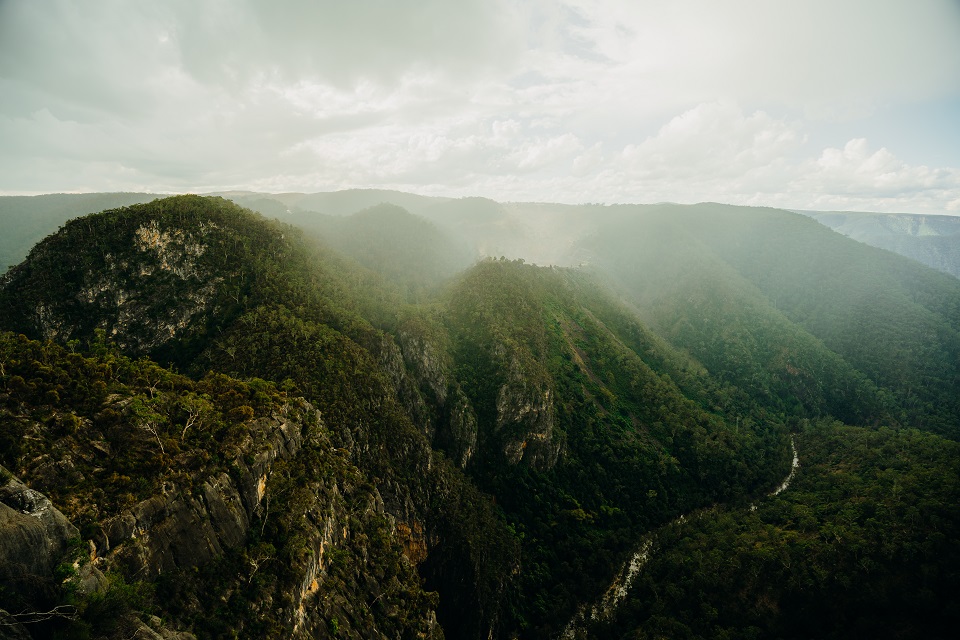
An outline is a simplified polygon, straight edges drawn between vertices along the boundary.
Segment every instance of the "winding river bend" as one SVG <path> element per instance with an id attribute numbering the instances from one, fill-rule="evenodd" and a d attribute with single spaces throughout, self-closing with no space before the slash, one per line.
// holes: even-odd
<path id="1" fill-rule="evenodd" d="M 587 622 L 607 620 L 611 619 L 617 608 L 623 600 L 636 577 L 649 560 L 654 550 L 654 541 L 658 530 L 684 522 L 693 514 L 685 514 L 652 532 L 645 535 L 635 551 L 617 574 L 609 586 L 598 600 L 592 605 L 582 604 L 560 636 L 560 640 L 575 640 L 579 631 L 583 631 Z M 795 437 L 791 435 L 792 464 L 788 474 L 776 489 L 768 493 L 766 497 L 773 497 L 785 491 L 790 485 L 800 464 L 795 442 Z M 701 509 L 694 513 L 703 514 L 707 509 Z M 755 510 L 756 506 L 751 504 L 750 509 Z"/>

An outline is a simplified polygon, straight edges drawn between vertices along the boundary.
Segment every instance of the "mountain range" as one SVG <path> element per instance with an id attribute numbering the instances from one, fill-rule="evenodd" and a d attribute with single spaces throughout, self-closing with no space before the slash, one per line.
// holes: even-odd
<path id="1" fill-rule="evenodd" d="M 720 205 L 556 205 L 439 198 L 363 190 L 316 195 L 231 193 L 216 197 L 127 194 L 0 200 L 16 243 L 32 242 L 43 225 L 63 225 L 23 255 L 13 241 L 3 249 L 13 265 L 0 281 L 0 576 L 0 621 L 9 637 L 336 637 L 361 638 L 948 637 L 957 620 L 960 400 L 960 280 L 894 253 L 854 241 L 799 212 Z M 591 609 L 625 565 L 633 575 L 612 606 Z"/>
<path id="2" fill-rule="evenodd" d="M 521 258 L 538 264 L 577 265 L 577 256 L 570 247 L 595 230 L 594 218 L 609 207 L 597 205 L 560 205 L 545 203 L 499 203 L 483 198 L 461 198 L 430 197 L 396 191 L 372 189 L 354 189 L 335 192 L 277 194 L 237 191 L 213 193 L 270 217 L 309 227 L 327 216 L 344 217 L 383 204 L 392 204 L 427 220 L 457 236 L 467 235 L 471 259 L 480 256 Z M 960 277 L 960 217 L 943 215 L 813 211 L 795 210 L 840 233 L 860 242 L 897 253 L 955 277 Z M 163 196 L 149 193 L 91 193 L 87 194 L 52 194 L 37 196 L 0 196 L 0 221 L 6 231 L 0 241 L 0 266 L 5 269 L 21 261 L 31 247 L 71 218 L 116 207 L 148 202 Z"/>

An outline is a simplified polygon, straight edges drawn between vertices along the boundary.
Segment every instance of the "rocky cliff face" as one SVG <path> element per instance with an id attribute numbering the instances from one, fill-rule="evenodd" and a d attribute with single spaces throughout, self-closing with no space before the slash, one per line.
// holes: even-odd
<path id="1" fill-rule="evenodd" d="M 5 589 L 12 594 L 0 598 L 0 638 L 7 640 L 29 640 L 48 636 L 52 631 L 65 626 L 70 629 L 79 616 L 82 607 L 92 600 L 110 598 L 109 581 L 90 561 L 96 558 L 93 544 L 89 542 L 89 555 L 76 527 L 56 508 L 46 496 L 28 487 L 1 466 L 0 475 L 7 479 L 0 489 L 0 590 Z M 122 620 L 115 620 L 111 623 L 140 637 L 170 640 L 195 640 L 193 634 L 173 630 L 153 615 L 141 620 L 136 615 L 124 616 Z M 71 595 L 66 603 L 56 598 L 57 590 Z"/>
<path id="2" fill-rule="evenodd" d="M 4 468 L 0 467 L 0 479 L 5 479 L 0 488 L 0 579 L 16 581 L 18 577 L 50 575 L 67 553 L 71 540 L 79 537 L 79 532 L 51 502 L 46 496 L 26 486 Z"/>
<path id="3" fill-rule="evenodd" d="M 50 606 L 50 593 L 54 588 L 51 578 L 59 564 L 71 561 L 71 542 L 79 538 L 79 532 L 51 502 L 46 496 L 29 488 L 4 468 L 0 466 L 0 638 L 15 640 L 27 640 L 31 638 L 28 628 L 31 623 L 44 619 L 56 606 Z"/>
<path id="4" fill-rule="evenodd" d="M 94 539 L 97 564 L 106 567 L 123 567 L 124 573 L 152 580 L 165 573 L 194 569 L 222 556 L 226 551 L 246 543 L 251 523 L 263 518 L 268 484 L 275 463 L 293 458 L 299 451 L 304 439 L 320 427 L 319 414 L 306 403 L 298 405 L 285 405 L 273 416 L 253 421 L 246 426 L 249 431 L 229 462 L 230 472 L 225 471 L 164 482 L 160 493 L 100 522 L 100 530 Z"/>
<path id="5" fill-rule="evenodd" d="M 0 591 L 0 610 L 48 612 L 81 593 L 81 605 L 69 604 L 69 615 L 21 625 L 33 637 L 113 621 L 103 635 L 138 633 L 145 637 L 175 637 L 171 627 L 213 636 L 233 631 L 253 637 L 395 637 L 399 628 L 415 637 L 442 638 L 434 612 L 437 601 L 424 592 L 379 493 L 350 461 L 349 450 L 335 448 L 320 413 L 303 399 L 287 398 L 263 382 L 251 385 L 215 375 L 197 383 L 143 361 L 133 362 L 114 355 L 88 359 L 54 347 L 0 333 L 5 393 L 0 393 L 0 438 L 21 443 L 1 453 L 23 481 L 4 471 L 4 484 L 0 490 L 0 582 L 14 590 Z M 93 603 L 105 598 L 127 598 L 141 584 L 152 584 L 164 596 L 132 601 L 106 618 Z M 146 605 L 164 613 L 170 624 L 158 626 L 140 612 Z M 70 379 L 86 379 L 85 389 L 62 387 Z M 44 487 L 62 508 L 31 486 Z M 229 616 L 218 608 L 230 603 Z M 60 575 L 77 576 L 63 583 Z M 405 550 L 416 558 L 416 546 Z"/>
<path id="6" fill-rule="evenodd" d="M 283 237 L 286 231 L 221 202 L 185 197 L 74 221 L 0 282 L 0 298 L 19 301 L 0 314 L 0 326 L 63 342 L 77 340 L 104 350 L 104 339 L 130 355 L 150 354 L 202 375 L 210 368 L 243 377 L 264 376 L 308 396 L 316 410 L 280 403 L 265 407 L 260 386 L 212 380 L 202 391 L 155 368 L 134 373 L 135 399 L 115 390 L 116 370 L 108 371 L 92 407 L 75 415 L 31 416 L 17 430 L 42 435 L 48 422 L 57 426 L 50 452 L 24 452 L 16 460 L 33 480 L 56 491 L 86 538 L 93 539 L 93 563 L 104 570 L 163 585 L 165 601 L 184 626 L 217 636 L 225 619 L 252 636 L 313 637 L 440 637 L 436 595 L 425 592 L 415 567 L 450 594 L 447 603 L 482 599 L 482 614 L 451 612 L 447 619 L 467 635 L 491 634 L 517 551 L 487 550 L 509 539 L 502 520 L 488 519 L 492 507 L 467 491 L 464 478 L 445 464 L 435 465 L 429 441 L 453 419 L 466 443 L 463 464 L 470 457 L 471 414 L 465 396 L 454 387 L 438 405 L 425 389 L 433 366 L 428 363 L 420 379 L 395 341 L 338 304 L 344 284 Z M 56 262 L 66 251 L 78 256 L 70 265 Z M 451 502 L 463 500 L 459 517 L 451 517 Z M 209 613 L 229 602 L 230 616 Z M 492 558 L 490 567 L 473 561 L 474 556 Z M 126 461 L 110 473 L 104 462 Z M 52 383 L 50 393 L 66 393 Z M 430 573 L 440 564 L 444 575 Z"/>
<path id="7" fill-rule="evenodd" d="M 216 223 L 210 222 L 191 230 L 152 219 L 128 217 L 108 232 L 88 220 L 69 223 L 77 227 L 74 233 L 58 236 L 60 241 L 41 245 L 26 263 L 11 270 L 6 278 L 14 282 L 41 282 L 58 273 L 52 285 L 61 289 L 61 295 L 33 301 L 32 312 L 18 319 L 19 328 L 44 338 L 64 342 L 74 338 L 84 339 L 95 329 L 101 329 L 121 348 L 130 353 L 143 354 L 154 352 L 166 342 L 205 332 L 209 317 L 224 314 L 242 278 L 238 264 L 223 263 L 216 254 L 226 239 Z M 61 263 L 65 251 L 78 257 L 65 270 Z M 101 246 L 98 252 L 85 251 L 84 242 Z"/>
<path id="8" fill-rule="evenodd" d="M 524 362 L 517 354 L 499 353 L 507 362 L 505 368 L 507 375 L 505 383 L 499 388 L 496 400 L 496 432 L 502 438 L 503 454 L 511 464 L 525 463 L 539 469 L 548 469 L 556 464 L 562 446 L 554 437 L 554 416 L 553 393 L 548 377 L 534 375 L 540 368 L 528 362 Z"/>
<path id="9" fill-rule="evenodd" d="M 442 343 L 443 338 L 428 325 L 412 321 L 398 329 L 397 338 L 405 366 L 410 378 L 416 382 L 421 395 L 433 410 L 427 417 L 427 422 L 431 425 L 428 435 L 438 448 L 444 450 L 459 467 L 465 468 L 472 458 L 477 448 L 478 429 L 475 411 L 452 372 L 453 364 L 449 355 L 449 346 Z"/>

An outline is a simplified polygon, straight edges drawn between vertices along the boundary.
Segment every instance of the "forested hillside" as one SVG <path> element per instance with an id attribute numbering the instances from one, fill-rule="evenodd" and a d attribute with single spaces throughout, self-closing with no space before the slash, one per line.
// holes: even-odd
<path id="1" fill-rule="evenodd" d="M 0 462 L 10 473 L 0 528 L 9 539 L 26 540 L 21 496 L 38 491 L 60 515 L 46 530 L 47 560 L 23 566 L 24 546 L 0 548 L 0 613 L 32 637 L 126 637 L 162 619 L 165 632 L 217 637 L 342 637 L 555 638 L 582 607 L 597 600 L 643 539 L 655 539 L 657 549 L 612 617 L 577 629 L 594 637 L 817 637 L 941 635 L 958 609 L 948 585 L 957 575 L 956 444 L 960 431 L 960 281 L 837 235 L 811 219 L 779 210 L 672 205 L 576 208 L 403 196 L 403 202 L 376 204 L 392 192 L 347 192 L 335 197 L 237 195 L 258 209 L 304 228 L 269 220 L 223 199 L 180 196 L 78 218 L 41 243 L 0 281 L 1 376 Z M 791 469 L 791 434 L 800 457 L 799 472 L 787 492 L 768 498 Z M 59 607 L 65 613 L 39 623 L 16 615 Z M 508 257 L 479 258 L 498 245 Z"/>
<path id="2" fill-rule="evenodd" d="M 354 259 L 361 265 L 388 279 L 408 302 L 427 302 L 447 280 L 473 263 L 476 256 L 465 242 L 456 239 L 421 217 L 415 216 L 399 206 L 388 204 L 381 204 L 355 212 L 348 216 L 335 216 L 304 214 L 289 216 L 288 221 L 311 233 L 315 239 Z"/>
<path id="3" fill-rule="evenodd" d="M 355 636 L 430 637 L 434 597 L 425 593 L 392 532 L 382 501 L 343 449 L 333 447 L 326 421 L 313 406 L 260 379 L 243 382 L 214 372 L 194 381 L 144 359 L 132 360 L 95 341 L 89 355 L 7 334 L 0 335 L 0 353 L 5 364 L 0 463 L 7 469 L 4 507 L 33 514 L 38 494 L 16 491 L 11 472 L 51 500 L 70 524 L 44 542 L 60 553 L 38 565 L 29 544 L 15 544 L 30 524 L 3 519 L 5 561 L 0 569 L 3 608 L 32 624 L 25 626 L 34 637 L 122 637 L 187 628 L 200 637 L 242 635 L 249 637 L 281 636 L 292 629 L 311 636 L 349 618 Z M 319 598 L 308 576 L 324 571 L 327 591 Z M 144 613 L 161 613 L 168 623 L 157 628 Z M 56 617 L 21 613 L 59 611 Z"/>
<path id="4" fill-rule="evenodd" d="M 521 258 L 541 264 L 578 265 L 591 258 L 574 248 L 623 208 L 591 204 L 573 206 L 544 203 L 498 203 L 488 199 L 427 197 L 396 191 L 372 189 L 353 189 L 333 192 L 280 194 L 237 191 L 215 193 L 253 211 L 309 230 L 328 223 L 323 219 L 329 216 L 343 217 L 384 204 L 392 204 L 437 225 L 440 229 L 458 239 L 458 251 L 467 248 L 473 257 L 483 256 Z M 960 278 L 960 217 L 858 212 L 798 211 L 855 240 L 894 252 Z M 148 201 L 163 196 L 142 193 L 120 194 L 53 194 L 38 196 L 0 196 L 0 219 L 8 231 L 0 241 L 0 268 L 5 269 L 21 260 L 34 244 L 73 217 L 109 208 Z M 652 205 L 629 205 L 632 212 L 656 207 Z"/>
<path id="5" fill-rule="evenodd" d="M 710 371 L 782 411 L 801 416 L 832 415 L 852 423 L 893 423 L 926 428 L 956 438 L 960 411 L 960 282 L 888 253 L 850 241 L 803 216 L 775 210 L 707 205 L 684 207 L 665 205 L 619 221 L 585 243 L 599 265 L 618 285 L 645 318 L 667 338 L 705 364 Z"/>
<path id="6" fill-rule="evenodd" d="M 412 563 L 422 563 L 430 551 L 438 568 L 428 579 L 457 585 L 444 604 L 472 602 L 476 614 L 460 620 L 464 633 L 479 634 L 496 626 L 504 584 L 515 567 L 515 546 L 505 525 L 493 512 L 490 502 L 473 489 L 458 471 L 431 453 L 426 437 L 401 406 L 396 388 L 406 383 L 399 351 L 391 341 L 358 314 L 368 296 L 363 287 L 376 288 L 376 277 L 359 271 L 349 283 L 343 262 L 303 243 L 293 228 L 271 224 L 225 201 L 179 196 L 147 205 L 76 220 L 33 252 L 31 260 L 9 273 L 3 288 L 3 326 L 39 337 L 86 344 L 102 331 L 124 352 L 138 356 L 147 355 L 201 376 L 216 359 L 229 361 L 221 368 L 286 383 L 313 402 L 331 428 L 332 444 L 347 451 L 393 524 L 388 537 L 405 546 Z M 323 536 L 299 534 L 301 553 L 312 553 L 314 575 L 325 569 L 322 562 Z M 309 513 L 313 499 L 309 494 L 294 519 Z M 57 259 L 63 250 L 77 257 L 68 263 Z M 331 528 L 349 527 L 349 522 L 334 519 Z M 380 594 L 371 589 L 366 607 Z M 322 474 L 309 476 L 310 483 L 324 480 Z M 357 626 L 351 632 L 359 637 L 368 634 Z M 313 627 L 330 622 L 314 618 Z"/>
<path id="7" fill-rule="evenodd" d="M 761 502 L 756 508 L 713 508 L 657 531 L 647 565 L 612 621 L 595 624 L 585 637 L 677 638 L 949 638 L 954 634 L 960 615 L 955 589 L 960 563 L 958 540 L 960 481 L 957 443 L 914 430 L 862 429 L 825 421 L 806 425 L 796 438 L 803 463 L 788 492 Z"/>

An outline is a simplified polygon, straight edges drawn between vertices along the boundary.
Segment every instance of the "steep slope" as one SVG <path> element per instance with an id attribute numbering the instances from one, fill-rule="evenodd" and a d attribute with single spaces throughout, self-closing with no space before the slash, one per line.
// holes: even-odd
<path id="1" fill-rule="evenodd" d="M 62 609 L 64 616 L 38 617 L 27 626 L 33 637 L 140 634 L 145 611 L 161 612 L 172 627 L 189 629 L 202 636 L 315 637 L 335 627 L 349 637 L 441 636 L 432 626 L 435 596 L 426 595 L 391 531 L 382 501 L 341 449 L 333 448 L 324 420 L 313 406 L 262 381 L 246 383 L 214 373 L 196 382 L 144 360 L 133 361 L 101 347 L 95 357 L 85 357 L 56 346 L 2 333 L 0 351 L 3 360 L 0 462 L 36 491 L 43 491 L 73 525 L 45 565 L 21 566 L 44 545 L 0 557 L 0 606 L 14 612 Z M 24 524 L 4 530 L 7 541 L 28 530 Z"/>
<path id="2" fill-rule="evenodd" d="M 1 326 L 74 346 L 97 345 L 103 335 L 128 354 L 155 358 L 201 377 L 210 369 L 239 379 L 265 378 L 303 395 L 321 414 L 332 444 L 349 452 L 348 460 L 369 482 L 392 524 L 389 535 L 439 594 L 436 616 L 450 637 L 473 637 L 517 630 L 540 638 L 550 634 L 581 598 L 594 595 L 636 535 L 688 509 L 758 491 L 778 477 L 789 458 L 782 429 L 747 404 L 738 405 L 685 367 L 689 364 L 635 322 L 624 309 L 598 292 L 598 284 L 577 274 L 507 262 L 487 262 L 472 269 L 433 307 L 402 309 L 380 280 L 327 250 L 307 246 L 294 229 L 269 223 L 222 200 L 183 196 L 76 220 L 33 250 L 28 260 L 7 274 L 0 288 Z M 365 216 L 395 216 L 394 226 L 426 227 L 401 211 L 380 208 Z M 393 336 L 375 329 L 364 317 L 392 315 Z M 480 489 L 497 499 L 498 509 L 454 467 L 465 467 Z M 432 453 L 430 442 L 447 450 L 449 461 Z M 304 469 L 293 475 L 308 483 L 318 480 Z M 699 395 L 695 401 L 684 397 L 684 387 Z"/>
<path id="3" fill-rule="evenodd" d="M 686 397 L 666 371 L 686 378 L 695 376 L 672 365 L 681 360 L 636 323 L 625 322 L 616 303 L 597 293 L 598 283 L 575 272 L 500 260 L 483 262 L 462 276 L 446 296 L 449 305 L 444 320 L 450 332 L 455 373 L 476 412 L 477 432 L 466 467 L 481 488 L 493 494 L 524 542 L 520 588 L 511 598 L 520 628 L 531 637 L 554 637 L 579 601 L 598 593 L 636 536 L 684 511 L 718 501 L 733 500 L 769 487 L 789 464 L 788 447 L 780 426 L 748 412 L 730 411 L 730 422 Z M 715 389 L 703 390 L 704 400 L 720 401 Z"/>
<path id="4" fill-rule="evenodd" d="M 615 278 L 640 311 L 670 342 L 687 350 L 717 376 L 766 401 L 771 410 L 802 416 L 833 415 L 852 423 L 900 422 L 957 437 L 960 393 L 960 283 L 900 257 L 853 242 L 802 216 L 773 210 L 707 205 L 684 207 L 668 205 L 620 220 L 583 244 L 595 257 L 597 265 Z"/>
<path id="5" fill-rule="evenodd" d="M 587 637 L 676 638 L 949 638 L 954 636 L 958 615 L 955 585 L 960 569 L 960 535 L 958 443 L 914 430 L 869 430 L 825 422 L 806 426 L 796 440 L 801 459 L 799 470 L 788 490 L 757 505 L 755 509 L 712 509 L 660 530 L 633 587 L 611 622 L 594 625 Z"/>
<path id="6" fill-rule="evenodd" d="M 766 211 L 738 211 L 735 225 L 741 229 L 751 224 L 754 234 L 743 239 L 757 248 L 747 252 L 737 247 L 729 226 L 726 233 L 706 223 L 706 217 L 716 220 L 716 208 L 701 212 L 696 224 L 703 238 L 711 238 L 713 248 L 762 290 L 769 300 L 775 298 L 787 317 L 823 340 L 824 344 L 891 394 L 902 412 L 898 417 L 902 423 L 958 438 L 960 431 L 956 418 L 960 413 L 960 282 L 899 257 L 845 240 L 837 234 L 827 233 L 804 217 L 788 214 L 768 215 Z"/>
<path id="7" fill-rule="evenodd" d="M 598 633 L 756 634 L 773 637 L 796 620 L 790 603 L 799 593 L 766 582 L 809 579 L 806 572 L 775 565 L 813 548 L 858 589 L 894 601 L 888 578 L 927 589 L 907 561 L 920 538 L 899 533 L 920 522 L 922 536 L 944 533 L 921 552 L 945 551 L 937 585 L 955 569 L 956 513 L 904 510 L 886 498 L 904 489 L 953 501 L 952 490 L 935 479 L 955 477 L 956 445 L 928 434 L 809 427 L 810 420 L 829 415 L 860 424 L 909 424 L 948 433 L 955 427 L 956 288 L 948 277 L 852 242 L 802 217 L 775 211 L 716 206 L 574 207 L 499 204 L 481 200 L 427 202 L 452 222 L 445 233 L 396 207 L 382 206 L 344 218 L 314 217 L 326 226 L 319 246 L 292 227 L 267 221 L 224 200 L 183 196 L 76 220 L 38 246 L 0 281 L 0 328 L 52 339 L 60 346 L 4 335 L 0 363 L 0 462 L 46 493 L 123 582 L 86 592 L 93 601 L 125 593 L 116 626 L 129 637 L 152 605 L 175 630 L 222 636 L 234 624 L 253 636 L 446 637 L 556 637 L 580 605 L 595 601 L 641 539 L 670 540 L 665 550 L 690 548 L 661 527 L 684 514 L 736 513 L 698 538 L 697 548 L 728 548 L 749 567 L 764 566 L 762 578 L 704 563 L 711 576 L 683 577 L 680 555 L 666 554 L 648 595 L 630 596 L 626 610 Z M 444 243 L 457 231 L 591 265 L 582 270 L 532 266 L 520 260 L 485 260 L 456 277 L 437 298 L 407 288 L 422 256 L 460 255 Z M 785 521 L 759 501 L 791 467 L 790 429 L 798 434 L 802 469 L 817 470 L 803 505 Z M 845 595 L 825 586 L 800 599 L 807 608 L 828 610 Z M 70 597 L 49 574 L 37 581 L 50 607 Z M 826 635 L 844 626 L 839 616 L 826 616 L 807 635 Z M 849 551 L 884 568 L 876 577 L 849 564 Z M 179 523 L 192 555 L 171 544 L 171 515 Z M 907 474 L 890 455 L 864 464 L 876 449 L 905 452 Z M 783 614 L 754 617 L 769 591 Z M 730 522 L 742 522 L 743 549 L 726 543 Z M 929 471 L 918 467 L 923 451 L 940 448 Z M 844 510 L 844 502 L 873 504 L 874 512 Z M 857 533 L 852 552 L 833 533 Z M 766 547 L 771 535 L 768 524 L 789 532 Z M 868 480 L 861 486 L 845 475 L 851 467 Z M 435 285 L 454 267 L 451 263 L 430 276 Z M 533 211 L 535 219 L 514 227 L 520 212 Z M 808 547 L 788 546 L 809 533 Z"/>
<path id="8" fill-rule="evenodd" d="M 247 192 L 220 194 L 243 206 L 260 211 L 259 207 L 270 201 L 281 204 L 289 213 L 319 213 L 324 215 L 345 216 L 385 203 L 389 203 L 403 208 L 415 214 L 438 203 L 447 202 L 449 198 L 423 196 L 392 190 L 370 189 L 350 189 L 335 192 L 303 193 L 257 194 Z"/>
<path id="9" fill-rule="evenodd" d="M 334 250 L 351 258 L 385 278 L 410 302 L 424 302 L 441 283 L 472 263 L 478 255 L 471 243 L 412 213 L 398 203 L 413 207 L 415 211 L 430 210 L 447 199 L 428 198 L 397 192 L 373 190 L 357 190 L 325 194 L 260 194 L 228 195 L 233 201 L 267 216 L 301 228 Z"/>
<path id="10" fill-rule="evenodd" d="M 299 213 L 288 216 L 287 221 L 319 236 L 325 244 L 352 258 L 365 267 L 383 276 L 399 289 L 405 299 L 411 302 L 423 302 L 445 281 L 472 263 L 476 255 L 463 243 L 458 243 L 448 234 L 426 220 L 395 205 L 381 204 L 346 216 L 326 216 L 308 213 Z"/>
<path id="11" fill-rule="evenodd" d="M 516 565 L 513 537 L 486 502 L 449 463 L 434 458 L 422 425 L 415 425 L 408 410 L 399 400 L 406 382 L 402 358 L 396 344 L 357 314 L 375 295 L 366 296 L 364 286 L 376 287 L 373 279 L 330 254 L 309 248 L 292 228 L 275 225 L 222 200 L 183 196 L 75 220 L 35 249 L 27 261 L 7 274 L 0 289 L 0 326 L 35 336 L 85 344 L 101 330 L 128 354 L 146 354 L 200 375 L 211 368 L 247 377 L 258 376 L 298 386 L 323 415 L 335 445 L 349 451 L 351 461 L 376 490 L 391 521 L 389 536 L 403 544 L 409 561 L 424 568 L 426 578 L 442 592 L 439 610 L 459 611 L 470 601 L 470 616 L 445 616 L 457 622 L 455 637 L 486 636 L 498 623 L 503 592 Z M 57 258 L 68 253 L 75 259 L 65 262 Z M 409 396 L 414 412 L 418 397 Z"/>
<path id="12" fill-rule="evenodd" d="M 417 212 L 473 248 L 476 253 L 485 257 L 521 259 L 541 265 L 576 266 L 579 262 L 574 250 L 578 240 L 592 233 L 607 216 L 603 206 L 585 205 L 576 206 L 540 203 L 500 203 L 487 199 L 474 197 L 441 202 Z"/>

